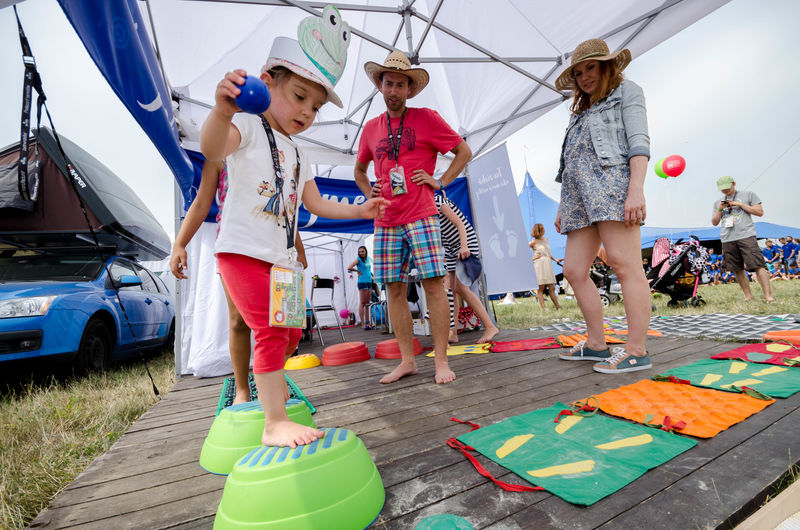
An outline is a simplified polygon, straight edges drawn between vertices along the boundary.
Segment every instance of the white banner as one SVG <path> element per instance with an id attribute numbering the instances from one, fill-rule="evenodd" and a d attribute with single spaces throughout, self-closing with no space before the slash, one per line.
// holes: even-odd
<path id="1" fill-rule="evenodd" d="M 473 218 L 478 235 L 481 248 L 481 257 L 489 295 L 532 290 L 537 290 L 538 284 L 529 247 L 507 151 L 505 144 L 503 144 L 468 164 L 468 175 Z"/>

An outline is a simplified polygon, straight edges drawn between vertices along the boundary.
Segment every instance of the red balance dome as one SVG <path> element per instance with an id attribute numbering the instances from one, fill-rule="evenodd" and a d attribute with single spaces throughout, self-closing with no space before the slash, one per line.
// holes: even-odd
<path id="1" fill-rule="evenodd" d="M 324 349 L 322 357 L 322 365 L 329 366 L 333 366 L 349 364 L 363 361 L 371 359 L 368 349 L 364 342 L 346 342 L 327 347 Z"/>
<path id="2" fill-rule="evenodd" d="M 397 339 L 391 339 L 380 342 L 376 347 L 375 354 L 375 358 L 380 359 L 401 359 L 401 354 Z M 422 353 L 423 349 L 417 338 L 413 338 L 413 354 L 416 356 Z"/>

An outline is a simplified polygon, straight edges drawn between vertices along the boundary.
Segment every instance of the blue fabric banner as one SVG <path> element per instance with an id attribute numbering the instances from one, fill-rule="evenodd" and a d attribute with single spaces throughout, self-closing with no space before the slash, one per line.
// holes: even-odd
<path id="1" fill-rule="evenodd" d="M 320 218 L 307 211 L 304 206 L 301 206 L 298 217 L 300 230 L 314 232 L 355 233 L 368 234 L 374 232 L 374 225 L 372 220 L 358 219 L 332 219 Z M 354 181 L 348 180 L 316 177 L 315 182 L 323 198 L 346 204 L 362 204 L 366 199 Z M 468 219 L 472 222 L 472 215 L 470 207 L 468 187 L 465 178 L 458 178 L 445 189 L 447 197 L 458 205 Z"/>
<path id="2" fill-rule="evenodd" d="M 164 81 L 143 20 L 135 0 L 100 0 L 91 2 L 91 9 L 85 0 L 57 0 L 95 63 L 111 87 L 157 148 L 175 175 L 185 199 L 188 201 L 196 169 L 185 152 L 180 146 L 177 128 L 171 105 L 171 98 Z"/>

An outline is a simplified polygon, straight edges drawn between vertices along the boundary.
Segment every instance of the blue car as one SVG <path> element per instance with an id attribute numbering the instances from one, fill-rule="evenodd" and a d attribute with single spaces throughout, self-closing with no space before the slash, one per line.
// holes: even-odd
<path id="1" fill-rule="evenodd" d="M 175 318 L 173 297 L 159 278 L 134 261 L 119 255 L 105 259 L 92 254 L 22 254 L 18 251 L 10 256 L 0 254 L 0 362 L 41 357 L 72 359 L 79 370 L 106 370 L 112 361 L 137 352 L 139 348 L 172 347 L 174 342 Z"/>

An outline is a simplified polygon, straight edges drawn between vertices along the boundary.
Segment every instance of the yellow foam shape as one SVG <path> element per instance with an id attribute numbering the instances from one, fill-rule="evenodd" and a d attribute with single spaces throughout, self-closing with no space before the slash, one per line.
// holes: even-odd
<path id="1" fill-rule="evenodd" d="M 583 419 L 582 416 L 574 415 L 564 417 L 559 420 L 559 424 L 555 427 L 555 431 L 559 434 L 562 434 L 571 428 L 581 420 Z"/>
<path id="2" fill-rule="evenodd" d="M 722 384 L 722 388 L 729 388 L 733 386 L 738 386 L 738 387 L 755 385 L 764 382 L 760 380 L 751 378 L 749 379 L 740 380 L 729 384 L 723 385 Z"/>
<path id="3" fill-rule="evenodd" d="M 775 343 L 771 343 L 766 346 L 766 350 L 771 352 L 780 353 L 791 349 L 791 346 L 785 344 Z"/>
<path id="4" fill-rule="evenodd" d="M 734 361 L 733 363 L 732 361 L 729 371 L 729 373 L 734 374 L 739 373 L 745 369 L 747 368 L 748 363 L 744 362 Z"/>
<path id="5" fill-rule="evenodd" d="M 466 354 L 482 354 L 489 353 L 491 345 L 490 343 L 485 343 L 481 344 L 475 344 L 455 346 L 448 346 L 446 354 L 448 356 L 454 356 Z M 436 353 L 432 352 L 425 355 L 428 357 L 434 357 Z"/>
<path id="6" fill-rule="evenodd" d="M 636 436 L 630 437 L 607 443 L 595 446 L 597 449 L 610 450 L 644 445 L 650 443 L 654 440 L 650 434 L 643 434 Z"/>
<path id="7" fill-rule="evenodd" d="M 750 374 L 755 377 L 761 377 L 773 374 L 783 372 L 789 369 L 783 367 L 777 366 L 767 368 L 763 369 L 757 372 Z"/>
<path id="8" fill-rule="evenodd" d="M 710 385 L 719 380 L 722 379 L 722 375 L 716 374 L 706 374 L 702 381 L 698 384 L 703 385 Z"/>
<path id="9" fill-rule="evenodd" d="M 534 436 L 533 434 L 527 434 L 525 435 L 518 435 L 511 438 L 504 443 L 496 452 L 497 458 L 503 458 L 514 451 L 520 447 Z"/>
<path id="10" fill-rule="evenodd" d="M 592 460 L 583 460 L 571 463 L 552 466 L 531 471 L 527 471 L 528 474 L 537 478 L 543 478 L 558 475 L 563 475 L 579 473 L 591 471 L 596 463 Z"/>

